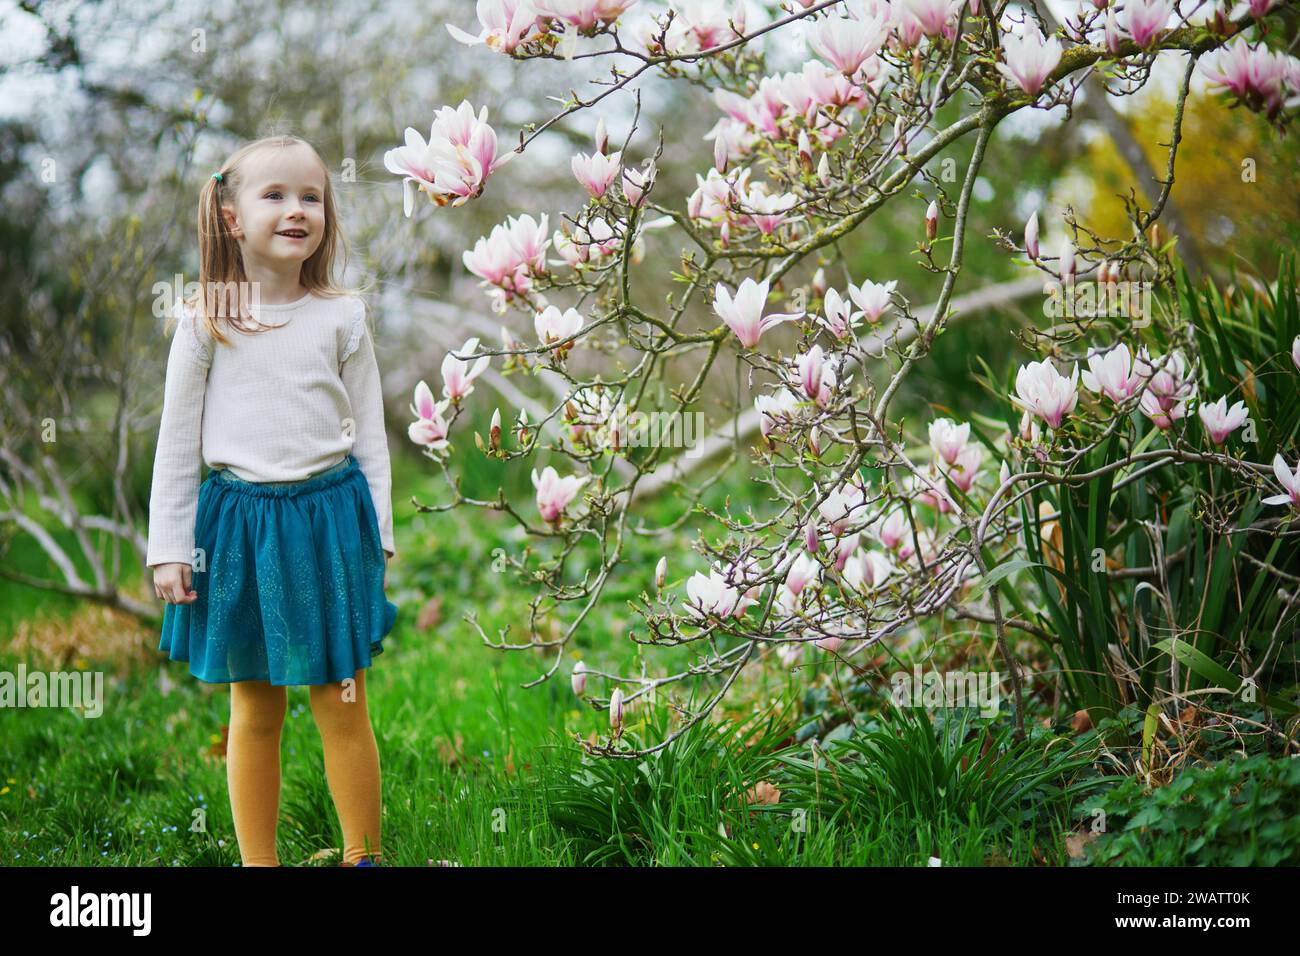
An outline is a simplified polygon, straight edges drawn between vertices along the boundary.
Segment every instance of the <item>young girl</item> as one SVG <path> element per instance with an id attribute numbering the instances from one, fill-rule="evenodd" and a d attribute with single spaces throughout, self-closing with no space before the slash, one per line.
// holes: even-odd
<path id="1" fill-rule="evenodd" d="M 386 597 L 386 561 L 394 556 L 388 456 L 379 376 L 362 300 L 334 284 L 335 244 L 341 242 L 329 172 L 313 147 L 299 139 L 282 135 L 253 142 L 236 151 L 203 185 L 198 220 L 201 293 L 180 304 L 170 351 L 151 493 L 148 556 L 157 595 L 166 602 L 160 647 L 202 681 L 231 684 L 227 766 L 232 813 L 243 866 L 279 866 L 276 844 L 280 780 L 280 740 L 288 685 L 310 685 L 310 704 L 323 741 L 326 775 L 343 834 L 343 865 L 374 865 L 380 860 L 380 767 L 366 702 L 364 673 L 394 625 L 397 608 Z M 200 486 L 200 460 L 212 469 Z"/>

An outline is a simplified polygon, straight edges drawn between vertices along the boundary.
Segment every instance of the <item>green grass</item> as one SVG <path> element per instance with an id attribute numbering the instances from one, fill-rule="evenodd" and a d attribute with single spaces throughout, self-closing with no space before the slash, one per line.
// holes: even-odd
<path id="1" fill-rule="evenodd" d="M 397 625 L 367 676 L 367 692 L 382 765 L 385 858 L 394 864 L 421 866 L 444 859 L 461 865 L 924 866 L 935 856 L 946 865 L 1066 865 L 1065 837 L 1084 828 L 1083 790 L 1094 786 L 1087 740 L 1034 725 L 1024 745 L 1012 741 L 1006 713 L 988 723 L 955 712 L 931 722 L 908 710 L 890 716 L 886 695 L 868 679 L 824 681 L 815 668 L 754 672 L 735 686 L 727 708 L 642 761 L 587 757 L 573 739 L 608 733 L 608 715 L 573 695 L 567 675 L 579 657 L 620 673 L 639 673 L 642 649 L 626 637 L 640 619 L 623 603 L 646 589 L 660 543 L 637 537 L 627 572 L 612 582 L 609 600 L 576 636 L 554 680 L 523 690 L 552 663 L 540 653 L 491 651 L 462 615 L 473 610 L 491 638 L 510 624 L 509 640 L 526 640 L 527 585 L 492 569 L 493 550 L 523 547 L 501 515 L 461 510 L 445 515 L 412 515 L 408 499 L 439 500 L 424 464 L 397 454 L 394 471 L 399 560 L 390 573 L 390 596 L 401 608 Z M 91 720 L 58 708 L 0 709 L 0 865 L 232 865 L 238 862 L 222 757 L 212 751 L 228 718 L 229 688 L 196 682 L 183 664 L 163 662 L 151 630 L 141 653 L 75 663 L 105 673 L 104 715 Z M 280 858 L 287 865 L 304 865 L 321 850 L 341 845 L 306 688 L 291 688 L 282 748 Z M 624 742 L 644 746 L 662 740 L 673 728 L 662 705 L 630 707 Z M 690 661 L 688 647 L 644 655 L 655 673 Z M 685 551 L 671 550 L 670 588 L 695 569 Z M 415 628 L 422 605 L 441 598 L 440 620 L 426 631 Z M 20 659 L 15 647 L 0 640 L 0 670 L 15 671 Z M 23 614 L 55 604 L 27 593 Z M 495 478 L 481 462 L 474 481 Z M 0 582 L 0 597 L 14 593 L 14 585 Z"/>

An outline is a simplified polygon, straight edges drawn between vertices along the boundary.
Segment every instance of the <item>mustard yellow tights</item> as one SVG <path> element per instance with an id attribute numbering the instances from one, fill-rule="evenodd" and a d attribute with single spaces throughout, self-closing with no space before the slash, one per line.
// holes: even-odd
<path id="1" fill-rule="evenodd" d="M 227 747 L 227 776 L 234 824 L 243 866 L 277 866 L 276 833 L 279 813 L 281 732 L 287 705 L 286 688 L 263 681 L 231 682 L 231 711 Z M 351 866 L 367 856 L 375 863 L 381 860 L 380 827 L 380 772 L 378 752 L 366 705 L 364 668 L 355 674 L 355 687 L 345 688 L 343 682 L 309 687 L 311 709 L 322 739 L 326 776 L 342 830 L 344 845 L 342 865 Z"/>

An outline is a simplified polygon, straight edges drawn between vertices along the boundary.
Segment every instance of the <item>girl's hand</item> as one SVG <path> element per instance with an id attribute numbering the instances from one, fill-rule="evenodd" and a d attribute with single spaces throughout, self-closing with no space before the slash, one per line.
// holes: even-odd
<path id="1" fill-rule="evenodd" d="M 192 577 L 192 566 L 184 563 L 168 563 L 159 565 L 154 570 L 154 583 L 155 593 L 158 598 L 169 604 L 187 604 L 197 600 L 197 592 L 191 589 Z"/>

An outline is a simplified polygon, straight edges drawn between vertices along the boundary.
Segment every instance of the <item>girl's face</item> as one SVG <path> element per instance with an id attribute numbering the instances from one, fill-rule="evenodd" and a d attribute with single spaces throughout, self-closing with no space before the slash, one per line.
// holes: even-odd
<path id="1" fill-rule="evenodd" d="M 306 261 L 322 243 L 325 225 L 324 193 L 325 174 L 313 152 L 307 147 L 296 144 L 290 147 L 260 150 L 248 158 L 243 172 L 242 185 L 233 208 L 227 204 L 222 211 L 227 224 L 238 241 L 246 264 L 265 264 L 273 267 Z"/>

